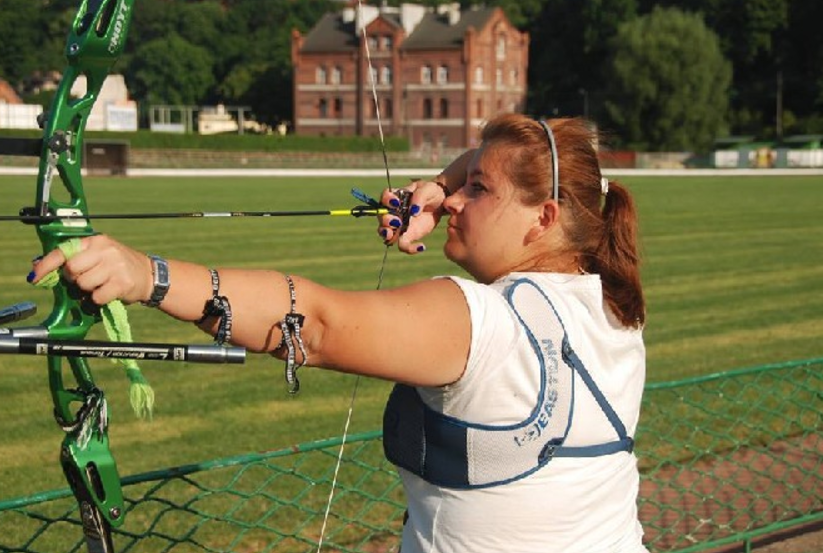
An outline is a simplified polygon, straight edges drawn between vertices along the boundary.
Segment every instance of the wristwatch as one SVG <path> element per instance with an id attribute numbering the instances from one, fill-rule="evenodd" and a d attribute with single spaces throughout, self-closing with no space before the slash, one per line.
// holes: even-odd
<path id="1" fill-rule="evenodd" d="M 166 260 L 156 255 L 148 255 L 152 263 L 153 283 L 153 289 L 149 300 L 142 302 L 144 306 L 153 307 L 158 307 L 165 297 L 170 287 L 169 276 L 169 268 Z"/>

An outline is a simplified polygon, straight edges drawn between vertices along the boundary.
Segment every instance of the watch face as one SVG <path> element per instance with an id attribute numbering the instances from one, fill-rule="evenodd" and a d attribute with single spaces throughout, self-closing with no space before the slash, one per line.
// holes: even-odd
<path id="1" fill-rule="evenodd" d="M 157 264 L 157 276 L 158 284 L 168 286 L 169 282 L 169 276 L 168 265 L 164 262 Z"/>
<path id="2" fill-rule="evenodd" d="M 157 307 L 163 300 L 170 286 L 169 279 L 169 270 L 167 262 L 162 258 L 155 256 L 150 256 L 152 261 L 153 273 L 153 288 L 151 296 L 147 304 L 152 307 Z"/>

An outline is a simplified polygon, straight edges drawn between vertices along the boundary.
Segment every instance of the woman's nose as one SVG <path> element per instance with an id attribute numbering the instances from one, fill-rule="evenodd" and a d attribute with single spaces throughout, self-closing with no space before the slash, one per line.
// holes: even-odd
<path id="1" fill-rule="evenodd" d="M 457 213 L 462 207 L 463 203 L 462 196 L 462 188 L 456 191 L 451 195 L 449 197 L 445 198 L 442 204 L 442 208 L 450 215 Z"/>

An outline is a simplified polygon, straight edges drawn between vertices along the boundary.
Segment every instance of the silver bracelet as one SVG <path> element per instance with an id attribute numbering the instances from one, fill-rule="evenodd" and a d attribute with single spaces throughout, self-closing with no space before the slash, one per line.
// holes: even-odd
<path id="1" fill-rule="evenodd" d="M 197 325 L 203 324 L 209 317 L 218 317 L 219 321 L 217 331 L 215 335 L 215 340 L 218 345 L 222 345 L 231 339 L 231 333 L 233 318 L 230 304 L 228 298 L 219 294 L 220 281 L 218 272 L 216 270 L 209 268 L 212 286 L 212 297 L 206 300 L 201 318 L 194 323 Z"/>
<path id="2" fill-rule="evenodd" d="M 292 278 L 288 275 L 283 275 L 288 284 L 290 304 L 290 311 L 286 313 L 280 323 L 282 334 L 281 340 L 276 349 L 287 347 L 287 356 L 285 368 L 285 378 L 288 385 L 289 394 L 296 394 L 300 388 L 300 383 L 297 377 L 297 371 L 307 363 L 307 353 L 302 336 L 302 329 L 306 316 L 296 311 L 296 295 L 295 288 Z M 299 349 L 302 359 L 297 363 L 297 347 Z"/>

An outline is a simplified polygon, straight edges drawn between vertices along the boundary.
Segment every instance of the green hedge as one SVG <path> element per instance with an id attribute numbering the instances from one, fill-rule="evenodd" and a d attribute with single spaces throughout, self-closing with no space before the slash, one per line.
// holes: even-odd
<path id="1" fill-rule="evenodd" d="M 376 152 L 381 150 L 380 142 L 374 137 L 357 136 L 323 137 L 318 136 L 237 134 L 206 135 L 163 133 L 142 130 L 135 132 L 108 132 L 90 131 L 86 133 L 86 139 L 115 140 L 127 140 L 131 148 L 142 149 L 194 149 L 207 150 L 276 152 L 280 151 L 331 152 Z M 410 151 L 407 139 L 396 137 L 386 137 L 386 150 L 397 152 Z M 40 135 L 39 131 L 32 130 L 0 129 L 0 136 L 35 137 Z"/>

